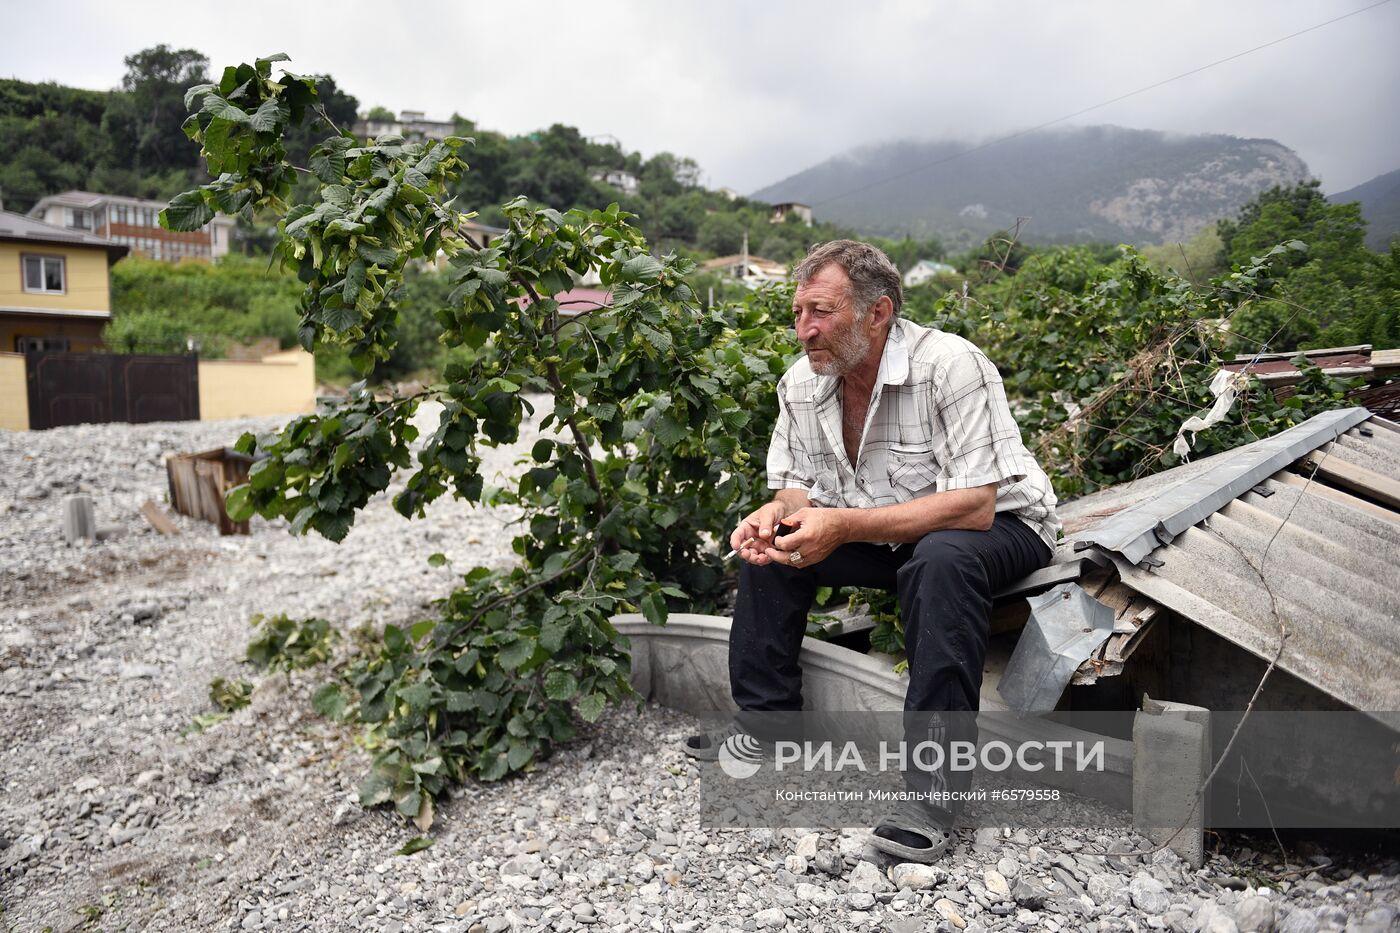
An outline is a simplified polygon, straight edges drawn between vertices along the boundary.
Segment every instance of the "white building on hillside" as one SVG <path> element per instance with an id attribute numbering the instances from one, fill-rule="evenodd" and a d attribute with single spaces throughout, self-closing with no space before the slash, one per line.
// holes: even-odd
<path id="1" fill-rule="evenodd" d="M 913 287 L 921 284 L 941 274 L 956 273 L 956 269 L 952 266 L 944 263 L 925 259 L 918 262 L 906 272 L 903 278 L 904 287 Z"/>

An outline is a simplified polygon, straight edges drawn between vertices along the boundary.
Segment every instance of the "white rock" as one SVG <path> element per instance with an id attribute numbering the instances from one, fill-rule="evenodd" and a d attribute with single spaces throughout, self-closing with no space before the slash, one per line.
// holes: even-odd
<path id="1" fill-rule="evenodd" d="M 774 907 L 761 910 L 754 914 L 754 919 L 758 926 L 773 929 L 785 927 L 789 920 L 781 908 Z"/>
<path id="2" fill-rule="evenodd" d="M 1196 913 L 1194 920 L 1199 933 L 1240 933 L 1239 928 L 1227 909 L 1212 901 L 1206 901 Z"/>
<path id="3" fill-rule="evenodd" d="M 802 875 L 806 873 L 808 869 L 808 863 L 806 858 L 801 855 L 788 855 L 785 860 L 785 869 L 795 875 Z"/>
<path id="4" fill-rule="evenodd" d="M 1255 895 L 1243 898 L 1232 909 L 1233 919 L 1241 933 L 1272 933 L 1275 926 L 1275 913 L 1274 906 L 1268 898 Z"/>
<path id="5" fill-rule="evenodd" d="M 870 893 L 888 890 L 891 885 L 874 864 L 866 861 L 862 861 L 857 864 L 848 877 L 847 881 L 853 890 Z"/>
<path id="6" fill-rule="evenodd" d="M 930 865 L 915 863 L 901 863 L 892 867 L 889 872 L 891 880 L 898 889 L 905 890 L 923 890 L 935 888 L 943 879 L 945 873 Z"/>
<path id="7" fill-rule="evenodd" d="M 1170 898 L 1164 886 L 1151 876 L 1141 872 L 1134 876 L 1129 885 L 1129 893 L 1134 906 L 1151 915 L 1160 915 L 1170 907 Z"/>
<path id="8" fill-rule="evenodd" d="M 819 848 L 821 836 L 816 833 L 811 833 L 803 836 L 798 841 L 794 850 L 794 854 L 810 860 L 814 858 Z"/>
<path id="9" fill-rule="evenodd" d="M 847 905 L 856 910 L 867 910 L 875 904 L 876 899 L 872 893 L 863 891 L 852 891 L 846 895 Z"/>
<path id="10" fill-rule="evenodd" d="M 946 920 L 959 929 L 966 928 L 967 922 L 958 911 L 955 904 L 947 898 L 939 898 L 933 905 L 935 910 Z"/>
<path id="11" fill-rule="evenodd" d="M 1005 897 L 1010 897 L 1010 888 L 1006 877 L 1000 872 L 996 870 L 988 870 L 983 873 L 984 884 L 987 890 L 992 893 Z"/>

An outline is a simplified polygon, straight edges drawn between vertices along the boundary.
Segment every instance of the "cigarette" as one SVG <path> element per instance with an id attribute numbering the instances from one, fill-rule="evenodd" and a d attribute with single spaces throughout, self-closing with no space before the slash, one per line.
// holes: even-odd
<path id="1" fill-rule="evenodd" d="M 731 550 L 724 556 L 723 560 L 727 561 L 737 556 L 739 550 Z M 756 543 L 757 539 L 752 536 L 741 545 L 741 548 L 746 548 Z"/>

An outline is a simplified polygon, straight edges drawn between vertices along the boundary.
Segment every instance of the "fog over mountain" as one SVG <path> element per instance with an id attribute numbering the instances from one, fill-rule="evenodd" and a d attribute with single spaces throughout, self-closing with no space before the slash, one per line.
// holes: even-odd
<path id="1" fill-rule="evenodd" d="M 818 218 L 847 224 L 866 234 L 940 236 L 952 245 L 972 242 L 1027 217 L 1022 237 L 1033 242 L 1100 240 L 1144 244 L 1186 240 L 1213 220 L 1230 215 L 1264 189 L 1309 178 L 1309 168 L 1295 152 L 1277 141 L 1212 134 L 1187 135 L 1109 126 L 1041 130 L 988 145 L 973 142 L 901 140 L 859 148 L 837 156 L 755 192 L 753 197 L 771 202 L 796 201 L 812 205 Z"/>

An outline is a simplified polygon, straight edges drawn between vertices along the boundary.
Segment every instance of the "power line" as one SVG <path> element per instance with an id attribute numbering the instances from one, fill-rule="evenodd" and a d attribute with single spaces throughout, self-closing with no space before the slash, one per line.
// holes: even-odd
<path id="1" fill-rule="evenodd" d="M 814 208 L 898 180 L 975 153 L 1005 142 L 1034 133 L 1054 125 L 1113 104 L 1273 46 L 1386 4 L 1392 0 L 1379 0 L 1370 5 L 1341 15 L 1187 71 L 1029 128 L 1005 135 L 970 148 L 844 192 L 813 203 Z"/>

